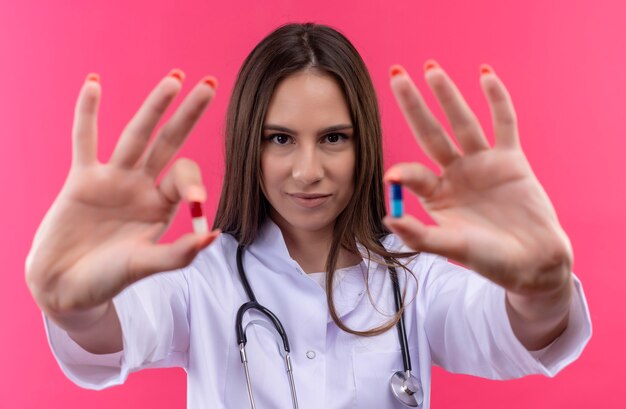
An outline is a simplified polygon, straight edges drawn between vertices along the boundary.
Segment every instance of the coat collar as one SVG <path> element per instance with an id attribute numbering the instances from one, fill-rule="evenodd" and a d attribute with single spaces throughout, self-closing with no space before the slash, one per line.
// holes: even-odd
<path id="1" fill-rule="evenodd" d="M 337 276 L 333 292 L 333 298 L 338 315 L 342 318 L 354 310 L 366 294 L 367 290 L 363 276 L 367 272 L 368 284 L 372 290 L 375 275 L 382 273 L 381 265 L 375 261 L 368 259 L 367 250 L 358 242 L 357 247 L 363 258 L 359 269 L 348 268 L 344 273 L 340 272 Z M 298 263 L 289 254 L 282 232 L 276 223 L 268 218 L 259 231 L 257 237 L 248 249 L 255 257 L 267 266 L 271 266 L 272 273 L 282 275 L 304 274 Z M 383 245 L 387 244 L 385 239 Z"/>
<path id="2" fill-rule="evenodd" d="M 266 266 L 271 266 L 272 271 L 279 274 L 284 273 L 290 273 L 297 272 L 300 267 L 296 261 L 290 256 L 281 230 L 269 217 L 264 223 L 254 241 L 249 245 L 247 250 L 249 251 Z"/>

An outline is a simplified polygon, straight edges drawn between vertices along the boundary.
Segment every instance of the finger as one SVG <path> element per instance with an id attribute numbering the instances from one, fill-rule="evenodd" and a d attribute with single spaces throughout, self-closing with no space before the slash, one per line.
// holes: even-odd
<path id="1" fill-rule="evenodd" d="M 457 139 L 465 154 L 469 154 L 483 150 L 489 149 L 489 145 L 479 122 L 456 86 L 443 69 L 442 69 L 435 61 L 431 60 L 425 64 L 425 76 L 426 80 L 447 116 L 453 131 L 454 135 Z"/>
<path id="2" fill-rule="evenodd" d="M 143 246 L 136 249 L 131 254 L 128 266 L 129 281 L 133 282 L 155 273 L 174 270 L 185 267 L 191 263 L 191 262 L 201 250 L 211 244 L 221 233 L 219 230 L 215 230 L 205 235 L 198 235 L 194 233 L 190 233 L 183 236 L 174 242 L 169 244 L 162 244 Z"/>
<path id="3" fill-rule="evenodd" d="M 132 168 L 136 163 L 144 152 L 152 134 L 168 107 L 181 90 L 184 77 L 184 73 L 180 70 L 174 68 L 169 75 L 162 80 L 148 96 L 138 111 L 125 128 L 111 157 L 110 163 L 114 164 L 121 167 Z"/>
<path id="4" fill-rule="evenodd" d="M 177 160 L 163 178 L 158 188 L 171 203 L 177 203 L 183 200 L 191 202 L 202 202 L 206 201 L 206 191 L 202 182 L 201 170 L 197 163 L 187 158 L 182 158 Z"/>
<path id="5" fill-rule="evenodd" d="M 172 117 L 159 131 L 154 142 L 147 153 L 145 161 L 145 171 L 155 179 L 180 147 L 199 119 L 210 101 L 214 95 L 216 84 L 216 80 L 212 77 L 205 77 L 189 94 Z"/>
<path id="6" fill-rule="evenodd" d="M 394 166 L 387 171 L 384 177 L 385 183 L 399 183 L 406 187 L 419 196 L 425 198 L 431 196 L 438 186 L 440 181 L 439 177 L 433 172 L 422 164 L 416 163 L 401 163 Z"/>
<path id="7" fill-rule="evenodd" d="M 463 262 L 466 257 L 467 251 L 467 242 L 460 235 L 449 229 L 446 229 L 439 226 L 427 226 L 412 216 L 405 215 L 399 218 L 394 218 L 387 215 L 383 220 L 384 224 L 393 232 L 399 236 L 406 245 L 414 250 L 427 252 L 437 254 L 447 258 Z"/>
<path id="8" fill-rule="evenodd" d="M 97 159 L 97 120 L 101 91 L 98 74 L 89 74 L 80 91 L 75 108 L 72 135 L 73 143 L 72 162 L 74 166 L 86 166 L 95 163 Z"/>
<path id="9" fill-rule="evenodd" d="M 481 76 L 480 81 L 484 93 L 490 106 L 491 111 L 495 137 L 495 146 L 503 148 L 519 148 L 520 146 L 516 113 L 510 96 L 506 88 L 490 66 L 483 64 L 481 67 Z"/>
<path id="10" fill-rule="evenodd" d="M 420 93 L 406 72 L 402 67 L 395 65 L 391 70 L 391 88 L 400 107 L 419 144 L 428 156 L 433 159 L 443 167 L 447 166 L 459 156 L 456 148 L 440 124 L 428 108 Z"/>

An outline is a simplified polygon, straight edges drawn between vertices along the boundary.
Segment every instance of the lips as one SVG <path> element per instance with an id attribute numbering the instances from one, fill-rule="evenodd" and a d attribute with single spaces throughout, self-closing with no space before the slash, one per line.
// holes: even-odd
<path id="1" fill-rule="evenodd" d="M 314 208 L 319 206 L 326 202 L 331 195 L 330 194 L 312 193 L 295 193 L 287 195 L 298 205 L 305 208 Z"/>

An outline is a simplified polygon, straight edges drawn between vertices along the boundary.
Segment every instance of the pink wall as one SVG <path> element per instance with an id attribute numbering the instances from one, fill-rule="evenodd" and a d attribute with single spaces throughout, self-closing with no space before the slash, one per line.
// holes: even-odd
<path id="1" fill-rule="evenodd" d="M 594 323 L 594 336 L 582 358 L 553 380 L 538 377 L 503 383 L 450 375 L 434 370 L 433 408 L 616 408 L 624 406 L 611 395 L 623 387 L 626 354 L 621 342 L 626 336 L 624 315 L 615 310 L 626 286 L 626 279 L 617 262 L 624 241 L 626 196 L 624 187 L 626 139 L 625 103 L 626 87 L 626 3 L 622 0 L 597 0 L 583 3 L 569 0 L 530 0 L 517 2 L 497 0 L 387 1 L 354 1 L 349 4 L 324 0 L 296 5 L 284 0 L 214 2 L 128 1 L 89 2 L 70 0 L 62 2 L 0 2 L 0 137 L 2 141 L 0 173 L 3 200 L 0 205 L 0 249 L 5 265 L 0 284 L 0 408 L 104 408 L 115 407 L 185 408 L 185 378 L 182 370 L 145 371 L 131 376 L 126 385 L 99 393 L 78 389 L 61 374 L 48 348 L 39 312 L 23 281 L 23 264 L 34 230 L 65 179 L 70 159 L 70 128 L 76 94 L 87 72 L 100 72 L 104 91 L 100 120 L 100 160 L 107 160 L 120 131 L 151 87 L 174 66 L 186 71 L 189 84 L 210 73 L 221 80 L 217 98 L 181 153 L 200 162 L 211 197 L 209 207 L 214 211 L 222 173 L 221 132 L 226 104 L 239 65 L 256 42 L 278 25 L 290 21 L 316 21 L 339 27 L 355 43 L 369 67 L 380 96 L 386 140 L 386 163 L 423 159 L 391 97 L 386 78 L 389 65 L 402 62 L 423 86 L 421 67 L 426 58 L 435 58 L 450 72 L 485 125 L 490 127 L 487 107 L 478 87 L 478 65 L 483 62 L 491 63 L 509 87 L 520 117 L 522 142 L 535 170 L 550 195 L 574 244 L 576 259 L 575 270 L 585 285 Z M 181 214 L 165 239 L 171 239 L 188 229 L 186 214 Z M 411 209 L 420 215 L 414 200 Z"/>

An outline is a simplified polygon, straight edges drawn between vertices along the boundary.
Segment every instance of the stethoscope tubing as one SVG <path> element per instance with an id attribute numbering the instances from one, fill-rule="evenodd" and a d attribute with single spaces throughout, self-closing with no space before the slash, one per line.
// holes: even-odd
<path id="1" fill-rule="evenodd" d="M 247 386 L 247 390 L 252 409 L 256 408 L 252 390 L 247 358 L 245 348 L 247 341 L 245 329 L 243 326 L 243 317 L 248 310 L 255 310 L 266 316 L 281 337 L 283 346 L 286 369 L 288 373 L 292 399 L 293 407 L 297 409 L 298 407 L 293 370 L 290 357 L 290 349 L 288 337 L 281 322 L 275 314 L 258 302 L 248 280 L 243 264 L 243 256 L 244 246 L 239 245 L 236 254 L 238 274 L 243 287 L 249 300 L 240 307 L 237 313 L 236 320 L 236 329 L 238 341 L 240 349 L 241 360 L 244 366 Z M 400 317 L 396 326 L 397 327 L 403 362 L 404 372 L 406 379 L 410 379 L 412 368 L 404 319 L 404 315 L 402 299 L 399 282 L 396 270 L 391 264 L 391 260 L 385 258 L 390 273 L 390 277 L 393 285 L 394 301 L 397 313 L 400 313 Z M 405 386 L 401 390 L 408 390 Z M 413 391 L 409 393 L 413 396 Z"/>
<path id="2" fill-rule="evenodd" d="M 396 270 L 393 266 L 389 266 L 390 274 L 394 289 L 394 299 L 397 312 L 401 312 L 397 325 L 399 340 L 401 348 L 404 370 L 406 372 L 410 372 L 412 369 L 410 354 L 408 352 L 408 343 L 404 319 L 404 313 L 402 305 L 402 297 Z M 388 259 L 386 262 L 390 264 Z"/>
<path id="3" fill-rule="evenodd" d="M 288 338 L 284 329 L 280 321 L 274 313 L 273 313 L 267 308 L 255 301 L 250 301 L 241 306 L 237 313 L 236 322 L 241 324 L 243 321 L 243 316 L 248 310 L 253 309 L 263 314 L 270 320 L 282 339 L 285 353 L 290 353 L 290 348 Z M 242 325 L 238 324 L 236 329 L 237 331 L 238 344 L 247 345 L 247 340 L 246 333 Z"/>

